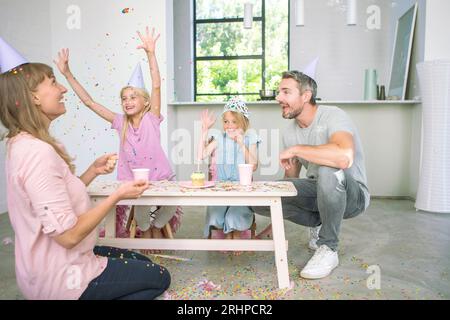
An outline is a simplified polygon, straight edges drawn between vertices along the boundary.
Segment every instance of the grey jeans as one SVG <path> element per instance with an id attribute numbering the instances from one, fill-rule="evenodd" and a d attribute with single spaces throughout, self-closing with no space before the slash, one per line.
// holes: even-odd
<path id="1" fill-rule="evenodd" d="M 298 194 L 294 197 L 282 197 L 282 203 L 283 217 L 288 220 L 297 224 L 310 227 L 315 227 L 322 224 L 317 245 L 319 246 L 324 244 L 333 250 L 337 250 L 339 241 L 338 237 L 342 220 L 357 216 L 365 210 L 365 199 L 363 191 L 359 183 L 355 180 L 344 170 L 323 166 L 319 168 L 317 180 L 309 179 L 285 179 L 285 181 L 291 181 L 297 189 Z M 266 216 L 270 216 L 270 207 L 253 207 L 254 212 Z"/>

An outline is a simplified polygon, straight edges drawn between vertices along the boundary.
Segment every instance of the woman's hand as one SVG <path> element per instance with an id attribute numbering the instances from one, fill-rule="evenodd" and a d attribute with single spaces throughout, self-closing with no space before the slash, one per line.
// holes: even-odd
<path id="1" fill-rule="evenodd" d="M 114 171 L 115 167 L 118 157 L 116 153 L 110 153 L 112 154 L 107 154 L 98 158 L 92 165 L 92 169 L 93 168 L 96 175 L 99 175 L 108 174 Z"/>
<path id="2" fill-rule="evenodd" d="M 202 131 L 204 132 L 209 130 L 214 124 L 216 120 L 216 118 L 214 114 L 212 113 L 210 114 L 208 110 L 208 109 L 202 111 L 201 115 Z"/>
<path id="3" fill-rule="evenodd" d="M 152 32 L 150 35 L 149 28 L 150 27 L 146 27 L 146 31 L 144 35 L 142 35 L 138 30 L 137 33 L 142 42 L 143 43 L 136 48 L 139 49 L 143 49 L 145 50 L 147 54 L 155 54 L 156 44 L 156 43 L 160 36 L 160 34 L 158 34 L 155 38 L 155 30 L 156 29 L 152 28 Z"/>
<path id="4" fill-rule="evenodd" d="M 148 181 L 144 180 L 137 180 L 135 181 L 126 182 L 122 184 L 121 184 L 119 188 L 115 191 L 115 193 L 119 199 L 119 200 L 128 199 L 136 199 L 140 197 L 144 191 L 148 189 L 149 185 Z"/>
<path id="5" fill-rule="evenodd" d="M 64 77 L 68 77 L 71 73 L 69 66 L 69 49 L 65 48 L 58 52 L 58 59 L 53 61 L 57 67 L 58 69 Z"/>

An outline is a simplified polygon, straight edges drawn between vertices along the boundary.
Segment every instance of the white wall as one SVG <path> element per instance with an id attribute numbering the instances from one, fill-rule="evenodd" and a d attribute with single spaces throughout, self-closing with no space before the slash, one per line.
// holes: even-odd
<path id="1" fill-rule="evenodd" d="M 174 0 L 174 19 L 173 23 L 174 31 L 174 67 L 175 71 L 174 75 L 175 81 L 175 89 L 173 101 L 193 101 L 194 84 L 193 79 L 193 37 L 193 11 L 192 0 Z"/>
<path id="2" fill-rule="evenodd" d="M 118 113 L 122 113 L 119 98 L 120 89 L 126 85 L 136 64 L 139 60 L 143 69 L 146 87 L 151 89 L 151 83 L 147 61 L 144 51 L 135 49 L 140 41 L 135 30 L 144 31 L 147 24 L 154 28 L 161 34 L 157 49 L 157 56 L 160 68 L 162 83 L 162 114 L 166 117 L 167 71 L 166 1 L 162 0 L 145 1 L 141 0 L 127 1 L 126 4 L 112 1 L 64 0 L 51 0 L 51 8 L 52 52 L 56 54 L 60 48 L 67 47 L 71 49 L 71 70 L 96 100 Z M 110 124 L 96 115 L 80 103 L 73 92 L 66 93 L 68 110 L 67 114 L 54 122 L 53 131 L 62 140 L 69 150 L 70 154 L 77 157 L 76 163 L 78 172 L 85 169 L 96 157 L 106 152 L 114 152 L 118 150 L 119 140 L 115 131 L 110 128 Z M 66 10 L 71 4 L 76 4 L 81 11 L 81 28 L 77 30 L 69 30 L 66 26 L 67 17 Z M 167 121 L 161 125 L 161 136 L 163 145 L 167 150 Z M 121 13 L 125 7 L 131 8 L 128 14 Z M 66 83 L 65 79 L 59 77 L 62 83 Z"/>
<path id="3" fill-rule="evenodd" d="M 427 2 L 425 39 L 426 43 L 425 50 L 425 60 L 450 59 L 450 43 L 448 35 L 448 31 L 450 28 L 450 20 L 448 16 L 450 12 L 450 1 L 446 0 L 428 0 Z"/>
<path id="4" fill-rule="evenodd" d="M 50 30 L 50 9 L 50 0 L 31 1 L 19 0 L 15 1 L 7 0 L 0 0 L 0 35 L 20 52 L 32 61 L 50 61 L 51 53 Z M 6 179 L 4 166 L 5 156 L 5 141 L 0 141 L 0 213 L 7 211 L 6 202 Z M 0 125 L 0 132 L 4 133 L 5 129 Z"/>
<path id="5" fill-rule="evenodd" d="M 305 26 L 295 26 L 295 1 L 291 1 L 290 40 L 290 69 L 302 70 L 311 61 L 317 56 L 320 58 L 317 68 L 316 79 L 318 83 L 318 96 L 324 100 L 362 100 L 364 96 L 364 73 L 366 68 L 375 68 L 378 73 L 378 84 L 387 85 L 391 51 L 389 50 L 390 40 L 387 35 L 392 27 L 389 20 L 392 13 L 391 1 L 381 0 L 357 0 L 357 25 L 349 27 L 346 23 L 346 1 L 315 0 L 317 1 L 305 1 Z M 370 6 L 376 6 L 380 11 L 380 21 L 379 28 L 372 28 L 370 23 L 373 15 L 372 11 L 366 12 Z"/>
<path id="6" fill-rule="evenodd" d="M 35 61 L 51 64 L 59 49 L 66 47 L 70 48 L 71 64 L 72 71 L 96 100 L 117 112 L 121 112 L 119 90 L 126 85 L 137 62 L 141 61 L 147 88 L 151 88 L 151 83 L 148 66 L 144 51 L 135 49 L 139 43 L 136 30 L 144 31 L 146 25 L 153 27 L 161 34 L 157 49 L 157 54 L 162 80 L 162 112 L 165 117 L 167 113 L 166 103 L 168 90 L 173 94 L 172 55 L 172 0 L 131 0 L 124 2 L 105 0 L 90 1 L 86 0 L 41 0 L 37 1 L 15 0 L 0 0 L 0 35 L 26 57 L 30 61 Z M 51 128 L 53 134 L 64 143 L 71 156 L 76 157 L 77 174 L 81 174 L 94 159 L 104 153 L 118 151 L 118 137 L 109 124 L 82 105 L 70 88 L 66 98 L 67 113 L 54 122 Z M 67 23 L 74 14 L 66 12 L 71 5 L 75 5 L 80 11 L 80 29 L 69 29 Z M 2 168 L 0 175 L 0 212 L 5 211 L 4 173 Z M 167 120 L 161 126 L 162 144 L 167 151 Z M 3 169 L 4 149 L 0 148 L 0 164 Z M 67 81 L 55 71 L 57 77 L 65 86 Z M 130 8 L 129 13 L 122 13 L 123 8 Z M 115 178 L 115 173 L 107 178 Z"/>

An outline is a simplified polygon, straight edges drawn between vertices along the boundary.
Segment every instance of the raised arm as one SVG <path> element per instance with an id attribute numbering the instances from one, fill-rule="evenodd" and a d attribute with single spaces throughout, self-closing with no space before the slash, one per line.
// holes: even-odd
<path id="1" fill-rule="evenodd" d="M 150 74 L 152 81 L 152 86 L 150 102 L 151 107 L 150 111 L 158 117 L 160 117 L 161 109 L 161 79 L 158 65 L 155 52 L 156 48 L 156 43 L 160 36 L 160 33 L 155 37 L 155 30 L 153 27 L 151 35 L 147 26 L 146 31 L 144 35 L 137 31 L 137 33 L 143 43 L 136 48 L 142 49 L 146 52 L 148 60 L 150 70 Z"/>
<path id="2" fill-rule="evenodd" d="M 70 85 L 74 91 L 83 103 L 98 115 L 107 121 L 111 123 L 114 121 L 115 114 L 107 108 L 100 104 L 94 101 L 87 91 L 84 88 L 73 75 L 69 67 L 69 49 L 62 49 L 58 54 L 58 59 L 54 62 L 61 73 L 67 80 Z"/>
<path id="3" fill-rule="evenodd" d="M 201 119 L 202 127 L 201 135 L 198 147 L 198 153 L 197 157 L 199 161 L 204 159 L 212 154 L 212 152 L 216 149 L 217 145 L 217 141 L 214 140 L 208 143 L 207 140 L 207 135 L 209 130 L 214 124 L 216 120 L 214 114 L 209 114 L 209 111 L 207 109 L 202 111 L 201 115 Z"/>

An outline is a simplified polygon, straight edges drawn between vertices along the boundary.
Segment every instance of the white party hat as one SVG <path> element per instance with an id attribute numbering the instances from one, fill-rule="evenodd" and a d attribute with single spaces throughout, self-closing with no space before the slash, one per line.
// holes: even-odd
<path id="1" fill-rule="evenodd" d="M 314 80 L 316 79 L 316 69 L 319 58 L 320 57 L 317 57 L 312 61 L 304 68 L 303 73 L 304 74 L 308 76 Z"/>
<path id="2" fill-rule="evenodd" d="M 28 63 L 28 61 L 5 41 L 0 37 L 0 73 L 4 73 L 13 69 L 23 64 Z"/>
<path id="3" fill-rule="evenodd" d="M 143 75 L 140 63 L 138 62 L 129 81 L 128 80 L 128 85 L 133 87 L 138 88 L 145 89 Z"/>

